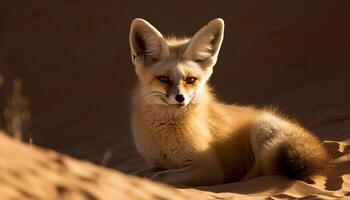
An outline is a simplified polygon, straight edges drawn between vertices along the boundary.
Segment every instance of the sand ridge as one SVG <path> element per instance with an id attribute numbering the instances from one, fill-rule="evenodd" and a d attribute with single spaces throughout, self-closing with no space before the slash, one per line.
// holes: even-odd
<path id="1" fill-rule="evenodd" d="M 121 200 L 126 199 L 215 199 L 293 199 L 297 198 L 310 199 L 337 199 L 350 197 L 350 142 L 325 141 L 325 145 L 336 159 L 335 164 L 327 178 L 316 178 L 314 184 L 309 184 L 301 181 L 291 180 L 281 176 L 267 176 L 255 178 L 244 182 L 239 182 L 213 186 L 206 186 L 195 188 L 179 189 L 150 181 L 145 179 L 127 175 L 120 172 L 98 166 L 84 161 L 80 161 L 65 155 L 49 150 L 42 149 L 35 146 L 18 142 L 3 133 L 0 133 L 0 186 L 1 199 L 79 199 L 93 200 L 104 199 L 108 200 L 113 199 Z"/>

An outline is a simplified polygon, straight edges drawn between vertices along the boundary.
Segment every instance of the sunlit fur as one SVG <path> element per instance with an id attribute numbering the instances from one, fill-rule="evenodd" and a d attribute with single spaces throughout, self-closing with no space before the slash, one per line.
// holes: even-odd
<path id="1" fill-rule="evenodd" d="M 211 75 L 216 62 L 223 37 L 224 24 L 222 19 L 215 19 L 205 26 L 191 38 L 165 38 L 149 23 L 141 19 L 136 19 L 132 22 L 130 34 L 131 55 L 139 81 L 133 93 L 132 129 L 135 143 L 138 151 L 150 165 L 151 169 L 143 170 L 139 173 L 147 176 L 154 180 L 174 184 L 193 185 L 191 186 L 217 184 L 232 181 L 245 180 L 263 175 L 283 174 L 291 178 L 305 179 L 317 174 L 323 174 L 329 160 L 327 153 L 318 139 L 298 124 L 289 120 L 270 109 L 258 109 L 248 106 L 229 105 L 218 101 L 207 82 Z M 180 93 L 186 98 L 181 104 L 175 100 L 175 96 Z M 165 76 L 171 81 L 167 84 L 159 80 L 158 76 Z M 191 84 L 186 83 L 186 77 L 195 77 L 196 81 Z"/>

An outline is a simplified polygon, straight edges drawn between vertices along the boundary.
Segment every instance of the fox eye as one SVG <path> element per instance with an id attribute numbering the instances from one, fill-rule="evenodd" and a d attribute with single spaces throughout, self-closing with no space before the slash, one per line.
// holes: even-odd
<path id="1" fill-rule="evenodd" d="M 189 84 L 193 84 L 197 79 L 198 78 L 192 77 L 187 77 L 186 79 L 186 83 Z"/>
<path id="2" fill-rule="evenodd" d="M 164 76 L 158 76 L 157 79 L 162 82 L 165 83 L 169 83 L 170 81 L 168 77 Z"/>

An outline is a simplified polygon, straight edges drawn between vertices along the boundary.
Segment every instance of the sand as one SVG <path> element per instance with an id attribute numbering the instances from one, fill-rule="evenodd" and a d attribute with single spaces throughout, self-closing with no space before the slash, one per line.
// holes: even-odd
<path id="1" fill-rule="evenodd" d="M 1 199 L 70 199 L 75 200 L 84 199 L 89 200 L 108 199 L 180 199 L 294 199 L 298 198 L 307 199 L 342 199 L 350 198 L 350 142 L 325 141 L 325 145 L 334 157 L 334 165 L 327 177 L 314 177 L 315 183 L 311 184 L 295 180 L 291 180 L 281 176 L 264 176 L 245 181 L 221 185 L 205 186 L 194 188 L 179 189 L 159 183 L 152 182 L 146 179 L 127 175 L 120 172 L 95 165 L 91 163 L 77 160 L 68 156 L 14 140 L 0 131 L 0 186 Z"/>
<path id="2" fill-rule="evenodd" d="M 60 152 L 70 156 L 98 164 L 104 164 L 112 170 L 128 173 L 146 166 L 135 150 L 131 137 L 130 126 L 130 94 L 136 79 L 130 59 L 128 43 L 129 24 L 134 17 L 143 17 L 149 20 L 165 34 L 177 33 L 190 35 L 214 17 L 223 17 L 226 23 L 225 39 L 211 82 L 216 89 L 219 97 L 227 102 L 258 105 L 278 105 L 282 111 L 297 119 L 326 142 L 333 155 L 339 162 L 326 180 L 317 180 L 315 186 L 298 181 L 291 181 L 281 177 L 261 177 L 248 181 L 216 186 L 182 190 L 194 199 L 217 198 L 259 198 L 286 199 L 294 197 L 323 198 L 349 197 L 349 189 L 350 89 L 350 28 L 347 24 L 350 20 L 350 4 L 340 1 L 297 2 L 265 1 L 234 1 L 223 4 L 208 2 L 169 3 L 156 1 L 127 1 L 67 0 L 58 2 L 0 1 L 0 74 L 4 76 L 3 85 L 0 89 L 0 110 L 4 110 L 6 104 L 5 100 L 11 93 L 13 80 L 17 77 L 23 81 L 23 93 L 30 100 L 31 120 L 23 135 L 25 144 L 31 138 L 35 145 Z M 0 126 L 5 128 L 6 122 L 0 114 Z M 16 149 L 11 154 L 16 155 Z"/>

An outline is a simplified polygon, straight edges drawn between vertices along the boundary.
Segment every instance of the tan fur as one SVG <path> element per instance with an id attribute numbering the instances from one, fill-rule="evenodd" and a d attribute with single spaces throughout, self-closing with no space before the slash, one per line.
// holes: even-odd
<path id="1" fill-rule="evenodd" d="M 296 123 L 290 121 L 271 110 L 259 109 L 248 106 L 229 105 L 222 103 L 216 99 L 207 83 L 212 73 L 223 38 L 224 23 L 222 19 L 215 19 L 205 26 L 191 39 L 164 38 L 152 25 L 141 19 L 135 19 L 131 24 L 130 41 L 132 58 L 139 81 L 133 93 L 133 103 L 132 124 L 134 140 L 139 153 L 145 158 L 152 168 L 138 173 L 145 174 L 152 179 L 172 184 L 197 185 L 207 185 L 248 179 L 261 175 L 281 174 L 288 165 L 283 165 L 278 162 L 282 155 L 278 150 L 285 146 L 283 157 L 296 154 L 310 170 L 306 175 L 310 176 L 323 170 L 323 166 L 317 166 L 321 162 L 328 162 L 328 156 L 318 139 L 309 132 Z M 179 102 L 174 100 L 177 94 L 183 95 L 185 101 Z M 159 80 L 159 76 L 166 76 L 170 81 L 166 83 Z M 195 77 L 196 81 L 190 84 L 186 82 L 188 77 Z M 307 161 L 312 161 L 315 165 Z"/>

